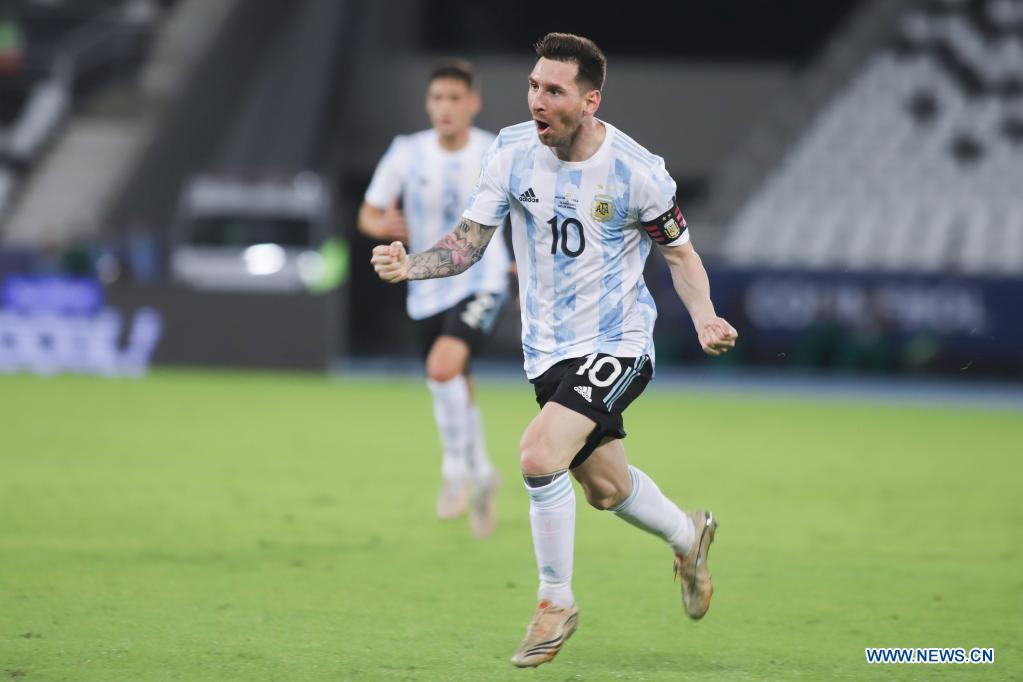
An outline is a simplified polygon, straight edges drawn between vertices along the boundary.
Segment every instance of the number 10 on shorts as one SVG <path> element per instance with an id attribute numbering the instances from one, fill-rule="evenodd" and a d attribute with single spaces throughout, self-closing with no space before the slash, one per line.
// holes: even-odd
<path id="1" fill-rule="evenodd" d="M 602 388 L 609 386 L 616 381 L 622 372 L 622 367 L 620 361 L 614 356 L 606 355 L 598 360 L 598 353 L 594 353 L 586 356 L 586 362 L 577 370 L 576 374 L 581 376 L 588 371 L 588 377 L 589 381 L 593 386 Z M 599 375 L 606 366 L 612 367 L 610 374 L 605 379 L 600 379 Z"/>

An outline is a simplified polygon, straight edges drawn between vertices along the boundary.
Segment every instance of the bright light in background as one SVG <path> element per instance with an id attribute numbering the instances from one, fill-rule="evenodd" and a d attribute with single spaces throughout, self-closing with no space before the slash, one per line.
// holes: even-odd
<path id="1" fill-rule="evenodd" d="M 248 272 L 253 275 L 268 275 L 273 274 L 281 270 L 285 263 L 286 257 L 284 249 L 277 244 L 268 243 L 252 245 L 244 250 L 243 257 Z"/>
<path id="2" fill-rule="evenodd" d="M 325 275 L 326 269 L 326 265 L 322 256 L 318 252 L 312 251 L 303 251 L 297 258 L 297 265 L 300 277 L 306 285 L 310 285 L 318 281 Z"/>

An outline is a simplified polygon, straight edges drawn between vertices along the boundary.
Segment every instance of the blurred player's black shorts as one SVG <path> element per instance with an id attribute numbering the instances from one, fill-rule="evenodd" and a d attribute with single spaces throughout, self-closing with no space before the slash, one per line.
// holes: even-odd
<path id="1" fill-rule="evenodd" d="M 433 316 L 416 321 L 423 359 L 427 357 L 432 346 L 440 335 L 452 336 L 466 342 L 472 354 L 476 354 L 485 344 L 493 332 L 500 312 L 507 295 L 503 292 L 480 292 L 464 299 L 452 307 Z"/>
<path id="2" fill-rule="evenodd" d="M 537 403 L 541 408 L 550 400 L 591 419 L 596 423 L 583 448 L 574 458 L 570 467 L 576 467 L 583 463 L 604 438 L 624 438 L 626 433 L 623 427 L 622 414 L 629 404 L 642 393 L 652 376 L 652 365 L 649 356 L 633 357 L 616 357 L 602 353 L 564 360 L 554 365 L 537 378 L 531 380 L 535 390 Z"/>

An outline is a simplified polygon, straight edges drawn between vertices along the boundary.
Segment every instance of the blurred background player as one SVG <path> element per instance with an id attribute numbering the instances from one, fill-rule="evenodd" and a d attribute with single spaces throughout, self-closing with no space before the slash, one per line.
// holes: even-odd
<path id="1" fill-rule="evenodd" d="M 473 533 L 480 538 L 492 533 L 495 526 L 495 494 L 500 480 L 487 455 L 481 413 L 475 401 L 470 361 L 492 332 L 507 292 L 510 259 L 503 241 L 499 238 L 477 267 L 451 279 L 409 282 L 407 301 L 408 316 L 417 321 L 426 363 L 427 384 L 433 396 L 434 411 L 443 450 L 442 482 L 437 503 L 437 515 L 444 520 L 458 517 L 468 509 Z M 464 210 L 494 135 L 471 125 L 482 107 L 471 64 L 460 59 L 439 63 L 430 74 L 425 107 L 433 128 L 416 133 L 397 136 L 376 168 L 359 213 L 358 226 L 364 234 L 383 241 L 408 243 L 413 251 L 426 250 L 447 233 Z"/>
<path id="2" fill-rule="evenodd" d="M 372 261 L 379 275 L 389 282 L 455 275 L 479 260 L 498 227 L 510 213 L 522 291 L 523 348 L 526 371 L 542 410 L 528 425 L 520 441 L 520 464 L 529 497 L 532 534 L 539 575 L 538 606 L 512 664 L 530 668 L 552 660 L 577 627 L 578 612 L 572 588 L 576 496 L 568 472 L 578 480 L 590 504 L 663 539 L 674 553 L 674 569 L 680 578 L 684 610 L 693 620 L 704 617 L 714 593 L 707 561 L 717 523 L 710 511 L 681 511 L 642 470 L 627 463 L 622 413 L 642 392 L 653 374 L 653 327 L 657 311 L 643 279 L 643 266 L 653 244 L 657 244 L 669 268 L 677 295 L 687 309 L 705 354 L 718 355 L 734 347 L 737 331 L 714 311 L 706 270 L 693 246 L 675 196 L 676 184 L 659 158 L 610 124 L 596 118 L 606 71 L 606 57 L 592 40 L 569 34 L 549 33 L 536 46 L 538 60 L 529 77 L 528 102 L 532 120 L 503 129 L 488 153 L 479 182 L 460 223 L 431 249 L 408 256 L 399 242 L 375 247 Z"/>

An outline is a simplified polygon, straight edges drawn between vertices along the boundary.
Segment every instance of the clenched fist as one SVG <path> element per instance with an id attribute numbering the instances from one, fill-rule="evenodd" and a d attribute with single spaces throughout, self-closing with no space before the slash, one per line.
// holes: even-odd
<path id="1" fill-rule="evenodd" d="M 371 263 L 379 277 L 384 281 L 390 283 L 397 283 L 408 279 L 409 267 L 409 259 L 403 244 L 397 240 L 388 245 L 379 245 L 374 247 L 371 259 Z"/>
<path id="2" fill-rule="evenodd" d="M 733 348 L 738 337 L 737 331 L 725 320 L 719 317 L 715 317 L 703 324 L 699 330 L 698 334 L 702 349 L 707 355 L 717 356 Z"/>

